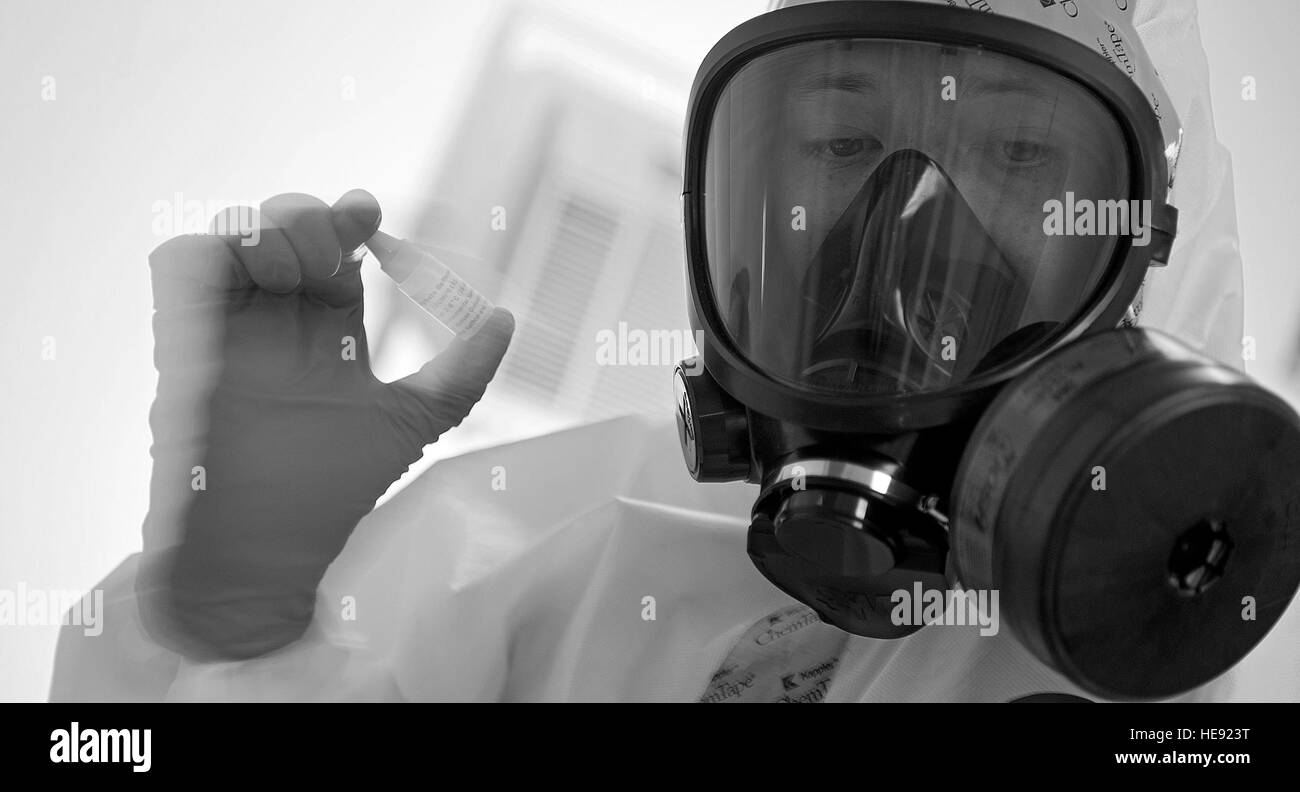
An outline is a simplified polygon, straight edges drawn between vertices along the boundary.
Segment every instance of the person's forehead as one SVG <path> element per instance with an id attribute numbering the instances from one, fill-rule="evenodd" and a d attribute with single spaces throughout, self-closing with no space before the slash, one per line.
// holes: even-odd
<path id="1" fill-rule="evenodd" d="M 850 42 L 803 44 L 775 54 L 757 77 L 768 76 L 802 94 L 837 92 L 865 95 L 896 92 L 900 86 L 935 81 L 936 89 L 941 86 L 939 81 L 951 77 L 954 85 L 968 98 L 994 94 L 1014 94 L 1051 99 L 1059 94 L 1060 80 L 1046 69 L 1005 56 L 974 48 L 954 48 L 935 44 L 862 40 Z"/>

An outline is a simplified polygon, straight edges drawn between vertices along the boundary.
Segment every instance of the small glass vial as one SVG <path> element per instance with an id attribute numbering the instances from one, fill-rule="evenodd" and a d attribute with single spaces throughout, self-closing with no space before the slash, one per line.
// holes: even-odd
<path id="1" fill-rule="evenodd" d="M 459 337 L 470 336 L 486 322 L 494 307 L 491 302 L 430 253 L 409 242 L 395 238 L 378 230 L 366 244 L 378 260 L 382 270 L 395 281 L 399 289 L 425 311 Z"/>

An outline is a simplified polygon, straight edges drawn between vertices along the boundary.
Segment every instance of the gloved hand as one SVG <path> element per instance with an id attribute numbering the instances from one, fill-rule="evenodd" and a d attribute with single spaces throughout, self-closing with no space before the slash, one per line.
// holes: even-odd
<path id="1" fill-rule="evenodd" d="M 151 253 L 157 392 L 151 414 L 153 470 L 141 568 L 136 585 L 142 620 L 153 639 L 196 660 L 235 660 L 263 655 L 298 639 L 311 622 L 317 585 L 359 520 L 437 437 L 463 420 L 493 377 L 513 334 L 513 316 L 499 308 L 476 334 L 458 339 L 417 373 L 388 385 L 377 380 L 370 369 L 362 317 L 363 299 L 360 263 L 347 257 L 379 227 L 379 204 L 365 191 L 351 191 L 332 208 L 309 195 L 282 194 L 260 205 L 257 238 L 215 234 L 183 236 L 169 240 Z"/>

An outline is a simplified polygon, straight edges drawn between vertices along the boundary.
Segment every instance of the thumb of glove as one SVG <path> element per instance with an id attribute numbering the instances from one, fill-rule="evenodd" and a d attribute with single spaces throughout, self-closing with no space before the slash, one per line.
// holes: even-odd
<path id="1" fill-rule="evenodd" d="M 408 431 L 408 438 L 416 444 L 416 453 L 449 429 L 460 424 L 483 395 L 494 376 L 509 346 L 515 327 L 514 317 L 508 310 L 497 307 L 479 330 L 470 335 L 459 337 L 447 348 L 416 372 L 387 386 L 383 397 L 383 405 L 389 415 Z"/>

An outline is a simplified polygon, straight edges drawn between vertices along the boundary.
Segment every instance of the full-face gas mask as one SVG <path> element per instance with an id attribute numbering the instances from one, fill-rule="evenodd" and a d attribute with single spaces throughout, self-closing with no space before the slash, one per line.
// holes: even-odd
<path id="1" fill-rule="evenodd" d="M 1178 143 L 1170 107 L 1157 119 L 1148 96 L 1116 66 L 1067 36 L 1016 19 L 916 3 L 833 1 L 768 13 L 735 29 L 708 55 L 695 82 L 688 118 L 684 204 L 693 326 L 702 337 L 701 360 L 686 361 L 676 372 L 678 420 L 687 467 L 700 482 L 743 480 L 760 485 L 748 538 L 748 554 L 767 578 L 835 626 L 862 636 L 897 639 L 922 626 L 897 618 L 897 591 L 999 590 L 1002 620 L 1041 659 L 1090 691 L 1112 698 L 1169 696 L 1209 681 L 1243 657 L 1274 624 L 1300 585 L 1300 420 L 1286 404 L 1245 377 L 1156 332 L 1123 327 L 1149 267 L 1165 264 L 1176 230 L 1177 210 L 1166 201 Z"/>

